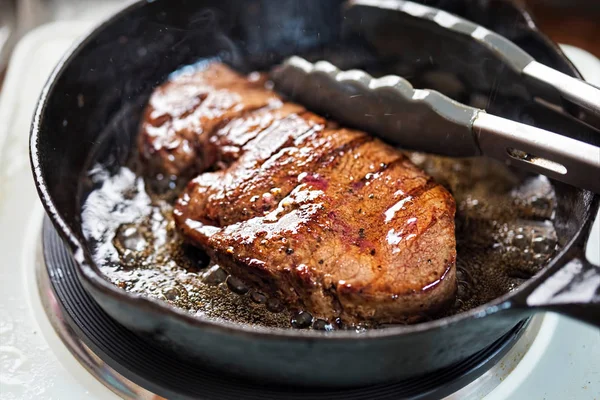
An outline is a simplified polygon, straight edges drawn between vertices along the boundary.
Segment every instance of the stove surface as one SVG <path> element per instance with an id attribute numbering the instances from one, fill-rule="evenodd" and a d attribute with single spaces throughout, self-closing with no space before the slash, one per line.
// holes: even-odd
<path id="1" fill-rule="evenodd" d="M 91 24 L 80 22 L 59 22 L 38 28 L 24 37 L 15 50 L 0 97 L 0 142 L 0 252 L 4 259 L 0 269 L 0 399 L 41 399 L 48 398 L 73 399 L 94 398 L 109 399 L 118 397 L 98 380 L 74 357 L 53 328 L 44 309 L 36 283 L 35 264 L 40 261 L 40 237 L 44 213 L 31 178 L 28 155 L 29 126 L 38 95 L 47 77 L 58 60 L 77 38 L 90 29 Z M 600 397 L 600 331 L 567 318 L 549 314 L 537 319 L 539 333 L 522 337 L 520 350 L 510 353 L 494 368 L 480 378 L 477 386 L 468 386 L 450 398 L 481 398 L 487 392 L 486 399 L 592 399 Z M 565 50 L 587 79 L 600 87 L 600 60 L 576 48 L 565 46 Z M 600 265 L 600 218 L 597 218 L 587 251 L 588 260 Z M 109 371 L 90 353 L 88 362 L 100 364 L 98 371 L 110 380 Z M 158 398 L 148 392 L 143 392 L 137 398 Z M 42 293 L 45 299 L 50 298 L 47 293 Z"/>

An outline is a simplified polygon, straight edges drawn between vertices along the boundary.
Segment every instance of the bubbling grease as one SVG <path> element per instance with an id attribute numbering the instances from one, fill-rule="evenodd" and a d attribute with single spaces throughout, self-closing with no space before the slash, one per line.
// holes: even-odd
<path id="1" fill-rule="evenodd" d="M 172 213 L 176 192 L 172 190 L 156 194 L 156 182 L 147 182 L 132 164 L 111 174 L 98 165 L 91 170 L 88 177 L 96 188 L 87 197 L 82 211 L 83 228 L 95 261 L 108 280 L 124 290 L 158 299 L 195 315 L 261 326 L 320 330 L 353 329 L 360 332 L 367 328 L 379 328 L 373 325 L 345 326 L 340 322 L 317 319 L 304 310 L 287 310 L 279 300 L 249 289 L 243 282 L 212 263 L 203 252 L 185 243 L 175 226 Z M 552 221 L 556 204 L 553 188 L 545 177 L 537 176 L 519 177 L 499 163 L 486 159 L 454 159 L 411 152 L 407 153 L 413 162 L 422 168 L 452 193 L 457 203 L 456 227 L 458 292 L 455 303 L 443 316 L 456 314 L 486 303 L 514 289 L 541 269 L 557 250 L 557 240 Z"/>
<path id="2" fill-rule="evenodd" d="M 455 303 L 448 313 L 450 315 L 466 311 L 486 303 L 511 291 L 543 268 L 557 250 L 557 238 L 553 223 L 556 204 L 554 189 L 547 178 L 542 176 L 518 176 L 505 166 L 493 160 L 483 158 L 457 159 L 427 155 L 420 153 L 409 153 L 411 160 L 431 175 L 451 192 L 457 204 L 456 222 L 458 291 Z"/>

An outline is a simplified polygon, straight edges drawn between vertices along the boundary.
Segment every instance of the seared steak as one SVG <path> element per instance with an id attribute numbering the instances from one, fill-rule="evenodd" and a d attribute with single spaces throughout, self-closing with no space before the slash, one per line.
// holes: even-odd
<path id="1" fill-rule="evenodd" d="M 183 73 L 157 88 L 151 96 L 146 110 L 139 137 L 139 146 L 142 159 L 146 161 L 149 172 L 155 175 L 160 174 L 182 177 L 209 168 L 214 161 L 208 152 L 199 150 L 199 139 L 216 130 L 222 123 L 252 110 L 263 108 L 281 108 L 282 102 L 274 92 L 263 89 L 265 82 L 262 76 L 255 74 L 247 78 L 243 78 L 221 63 L 213 63 L 200 73 Z M 244 140 L 245 136 L 237 137 L 233 131 L 231 137 L 232 145 Z"/>
<path id="2" fill-rule="evenodd" d="M 350 323 L 367 320 L 392 323 L 416 322 L 442 309 L 453 301 L 456 289 L 454 220 L 455 206 L 453 198 L 445 189 L 411 163 L 402 153 L 363 132 L 341 128 L 298 105 L 283 101 L 259 80 L 250 81 L 217 64 L 164 85 L 153 95 L 142 130 L 141 151 L 157 170 L 175 174 L 193 170 L 200 172 L 216 162 L 220 170 L 200 174 L 189 183 L 177 202 L 175 212 L 176 223 L 191 242 L 208 252 L 214 261 L 258 290 L 283 300 L 289 306 L 311 312 L 314 316 L 329 319 L 339 317 Z M 204 105 L 217 94 L 231 101 Z"/>

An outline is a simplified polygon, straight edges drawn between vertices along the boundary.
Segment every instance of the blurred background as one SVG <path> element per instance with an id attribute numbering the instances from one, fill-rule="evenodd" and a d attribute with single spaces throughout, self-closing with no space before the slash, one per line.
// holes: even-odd
<path id="1" fill-rule="evenodd" d="M 0 0 L 0 88 L 4 71 L 12 50 L 18 39 L 30 30 L 44 23 L 57 20 L 97 20 L 128 3 L 131 0 Z M 600 0 L 511 0 L 525 5 L 529 9 L 536 24 L 555 42 L 574 45 L 590 52 L 600 58 Z M 436 3 L 452 0 L 420 0 L 420 2 L 435 6 Z M 471 0 L 475 2 L 486 2 L 495 0 Z"/>
<path id="2" fill-rule="evenodd" d="M 554 42 L 573 45 L 588 51 L 600 58 L 600 0 L 529 0 L 520 2 L 526 4 L 540 30 L 547 34 Z"/>

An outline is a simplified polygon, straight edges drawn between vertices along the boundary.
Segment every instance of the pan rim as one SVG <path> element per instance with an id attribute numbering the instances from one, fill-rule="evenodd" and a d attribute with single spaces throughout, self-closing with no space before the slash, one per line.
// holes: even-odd
<path id="1" fill-rule="evenodd" d="M 63 240 L 69 247 L 76 263 L 79 277 L 87 290 L 96 290 L 116 300 L 155 314 L 165 313 L 179 323 L 232 335 L 250 336 L 262 339 L 360 341 L 367 339 L 386 338 L 411 335 L 449 326 L 468 319 L 478 319 L 513 307 L 511 300 L 537 281 L 546 272 L 556 267 L 557 263 L 569 253 L 572 247 L 578 243 L 586 233 L 586 227 L 590 224 L 590 220 L 600 207 L 600 196 L 589 193 L 591 197 L 590 205 L 583 216 L 584 222 L 561 250 L 545 267 L 514 290 L 482 305 L 462 313 L 412 325 L 402 325 L 368 331 L 359 334 L 353 331 L 340 331 L 328 332 L 256 326 L 198 316 L 193 316 L 183 310 L 161 301 L 138 294 L 127 292 L 106 280 L 90 257 L 86 244 L 81 242 L 66 222 L 54 203 L 43 176 L 38 150 L 40 128 L 44 123 L 44 116 L 49 99 L 53 93 L 58 81 L 74 58 L 103 30 L 125 14 L 154 0 L 137 0 L 121 9 L 103 21 L 81 38 L 66 52 L 50 75 L 43 88 L 36 106 L 30 132 L 29 155 L 35 185 L 44 209 Z M 559 48 L 537 29 L 532 21 L 528 28 L 536 33 L 554 49 L 560 57 L 567 61 L 574 75 L 581 78 L 580 74 Z M 508 0 L 521 14 L 529 15 L 525 9 Z M 527 317 L 524 312 L 523 318 Z"/>

